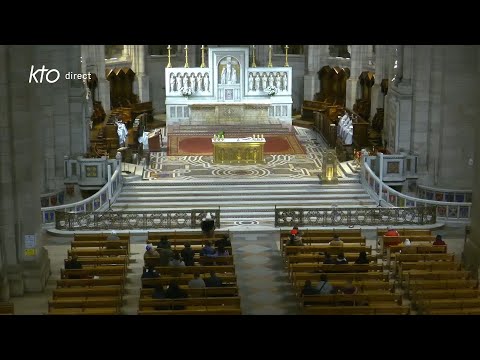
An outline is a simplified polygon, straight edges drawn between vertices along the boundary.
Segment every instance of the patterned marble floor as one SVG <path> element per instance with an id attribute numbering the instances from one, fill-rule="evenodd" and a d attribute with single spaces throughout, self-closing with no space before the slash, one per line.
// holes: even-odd
<path id="1" fill-rule="evenodd" d="M 253 179 L 257 178 L 290 178 L 294 179 L 317 178 L 322 168 L 322 149 L 328 148 L 322 137 L 310 129 L 295 127 L 296 136 L 306 150 L 307 154 L 295 155 L 267 155 L 265 164 L 247 165 L 218 165 L 212 163 L 212 156 L 166 156 L 166 147 L 160 152 L 150 153 L 150 163 L 144 172 L 143 179 L 149 180 L 175 179 L 182 180 L 205 179 L 214 177 L 231 178 Z"/>

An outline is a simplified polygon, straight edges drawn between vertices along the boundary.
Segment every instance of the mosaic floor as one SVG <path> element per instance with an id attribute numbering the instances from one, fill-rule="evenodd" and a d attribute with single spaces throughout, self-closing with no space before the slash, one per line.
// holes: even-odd
<path id="1" fill-rule="evenodd" d="M 317 178 L 322 168 L 322 150 L 327 148 L 323 138 L 310 129 L 295 127 L 295 132 L 298 140 L 306 150 L 306 154 L 286 155 L 265 155 L 265 164 L 245 165 L 218 165 L 212 163 L 212 156 L 168 156 L 166 147 L 162 148 L 162 152 L 150 153 L 150 162 L 143 174 L 143 179 L 148 180 L 176 179 L 180 180 L 211 179 L 212 177 L 252 179 L 265 178 L 285 178 L 300 179 Z"/>

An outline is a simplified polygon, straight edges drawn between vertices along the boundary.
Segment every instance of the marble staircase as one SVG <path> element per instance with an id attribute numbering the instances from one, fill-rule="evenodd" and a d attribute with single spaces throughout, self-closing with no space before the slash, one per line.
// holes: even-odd
<path id="1" fill-rule="evenodd" d="M 254 224 L 273 225 L 275 207 L 308 207 L 312 208 L 336 206 L 341 207 L 373 207 L 377 205 L 356 178 L 352 175 L 335 185 L 321 185 L 317 179 L 305 179 L 280 181 L 256 179 L 223 179 L 204 181 L 177 181 L 173 180 L 157 181 L 127 181 L 113 206 L 113 210 L 140 211 L 185 209 L 200 208 L 220 208 L 222 213 L 222 225 L 232 225 L 247 221 Z"/>

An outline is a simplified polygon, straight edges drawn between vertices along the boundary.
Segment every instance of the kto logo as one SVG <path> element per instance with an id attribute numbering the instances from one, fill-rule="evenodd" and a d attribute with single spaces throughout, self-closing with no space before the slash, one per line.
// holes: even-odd
<path id="1" fill-rule="evenodd" d="M 54 69 L 46 69 L 44 64 L 41 69 L 40 68 L 35 71 L 34 70 L 34 65 L 32 65 L 31 68 L 29 79 L 29 83 L 32 83 L 32 78 L 35 84 L 36 83 L 43 83 L 43 79 L 45 78 L 45 80 L 49 83 L 54 83 L 58 81 L 60 77 L 60 73 L 58 70 Z M 39 76 L 39 78 L 36 77 Z"/>

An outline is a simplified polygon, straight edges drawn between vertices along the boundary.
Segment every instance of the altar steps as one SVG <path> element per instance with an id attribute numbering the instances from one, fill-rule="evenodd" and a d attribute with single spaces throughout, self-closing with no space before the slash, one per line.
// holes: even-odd
<path id="1" fill-rule="evenodd" d="M 307 208 L 330 207 L 334 205 L 341 207 L 374 207 L 378 204 L 373 200 L 358 181 L 345 181 L 335 185 L 321 185 L 318 180 L 269 181 L 261 180 L 242 180 L 225 180 L 216 182 L 208 181 L 197 181 L 193 182 L 181 181 L 132 182 L 126 183 L 112 207 L 115 211 L 139 211 L 220 208 L 222 215 L 222 224 L 226 226 L 247 220 L 257 222 L 263 225 L 273 225 L 275 207 L 288 208 Z"/>
<path id="2" fill-rule="evenodd" d="M 246 134 L 250 135 L 255 134 L 287 134 L 292 132 L 292 128 L 276 123 L 264 124 L 221 125 L 173 125 L 168 127 L 168 133 L 179 135 L 179 134 L 186 135 L 190 134 L 201 135 L 212 135 L 221 131 L 224 131 L 225 135 L 229 136 L 233 136 L 233 134 Z"/>

